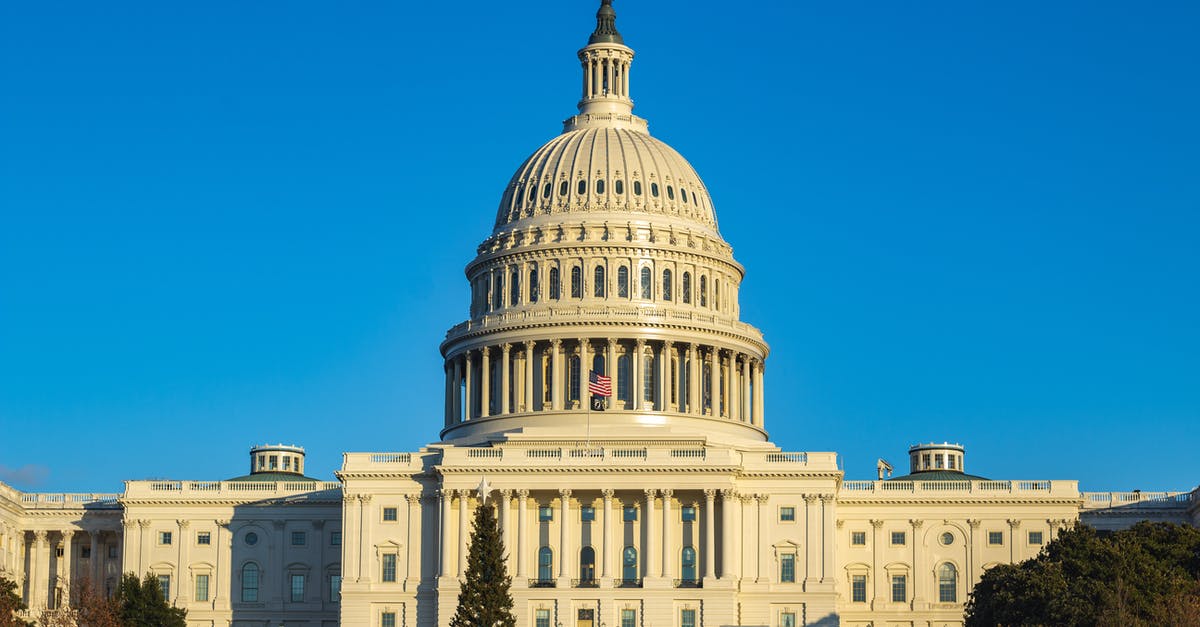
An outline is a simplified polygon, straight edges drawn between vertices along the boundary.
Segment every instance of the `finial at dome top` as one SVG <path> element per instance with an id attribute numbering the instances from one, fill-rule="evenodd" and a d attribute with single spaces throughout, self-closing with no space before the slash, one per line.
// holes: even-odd
<path id="1" fill-rule="evenodd" d="M 615 24 L 616 14 L 612 6 L 612 0 L 602 0 L 601 5 L 596 15 L 597 23 L 596 29 L 589 38 L 588 44 L 601 43 L 611 43 L 624 44 L 622 37 L 616 28 Z"/>

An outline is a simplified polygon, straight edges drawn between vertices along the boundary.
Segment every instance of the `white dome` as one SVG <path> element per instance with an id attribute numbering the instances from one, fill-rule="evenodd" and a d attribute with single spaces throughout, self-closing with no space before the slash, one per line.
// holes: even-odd
<path id="1" fill-rule="evenodd" d="M 497 232 L 548 220 L 561 220 L 564 213 L 587 213 L 589 219 L 604 219 L 598 214 L 611 213 L 621 220 L 638 219 L 633 214 L 660 216 L 697 225 L 716 234 L 717 226 L 712 202 L 702 181 L 690 164 L 673 148 L 637 129 L 605 125 L 577 126 L 544 144 L 522 164 L 507 186 L 498 210 L 495 228 Z"/>

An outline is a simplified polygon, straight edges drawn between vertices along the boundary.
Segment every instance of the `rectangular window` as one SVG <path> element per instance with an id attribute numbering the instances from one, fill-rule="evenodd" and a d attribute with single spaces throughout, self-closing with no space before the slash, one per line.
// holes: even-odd
<path id="1" fill-rule="evenodd" d="M 852 575 L 852 602 L 865 603 L 867 599 L 866 588 L 866 575 Z"/>
<path id="2" fill-rule="evenodd" d="M 922 469 L 927 470 L 931 468 L 931 454 L 925 452 L 922 456 Z"/>
<path id="3" fill-rule="evenodd" d="M 632 522 L 637 520 L 637 508 L 633 506 L 623 506 L 623 522 Z"/>
<path id="4" fill-rule="evenodd" d="M 195 580 L 195 601 L 209 601 L 209 574 L 197 574 Z"/>
<path id="5" fill-rule="evenodd" d="M 892 583 L 892 601 L 901 603 L 907 601 L 907 579 L 906 575 L 893 575 L 891 579 Z"/>
<path id="6" fill-rule="evenodd" d="M 396 627 L 396 612 L 383 612 L 381 615 L 381 627 Z"/>
<path id="7" fill-rule="evenodd" d="M 780 522 L 795 522 L 795 508 L 790 506 L 786 507 L 780 507 Z"/>
<path id="8" fill-rule="evenodd" d="M 291 456 L 284 456 L 283 461 L 283 470 L 291 470 Z"/>
<path id="9" fill-rule="evenodd" d="M 952 455 L 947 456 L 948 466 L 949 469 L 956 469 L 956 456 Z"/>
<path id="10" fill-rule="evenodd" d="M 788 553 L 780 555 L 780 581 L 786 583 L 794 583 L 796 579 L 795 576 L 795 554 Z"/>
<path id="11" fill-rule="evenodd" d="M 397 507 L 385 507 L 382 511 L 383 521 L 388 522 L 393 522 L 397 521 Z"/>
<path id="12" fill-rule="evenodd" d="M 681 518 L 682 522 L 692 522 L 696 521 L 697 515 L 697 509 L 693 506 L 683 506 L 681 509 Z"/>
<path id="13" fill-rule="evenodd" d="M 304 599 L 305 575 L 301 574 L 292 574 L 290 578 L 290 597 L 292 602 L 302 602 Z"/>
<path id="14" fill-rule="evenodd" d="M 781 612 L 780 617 L 779 627 L 796 627 L 796 612 L 786 611 L 785 612 Z"/>
<path id="15" fill-rule="evenodd" d="M 988 531 L 988 544 L 994 546 L 1003 545 L 1003 532 L 999 531 Z"/>
<path id="16" fill-rule="evenodd" d="M 595 508 L 591 506 L 583 506 L 580 510 L 581 522 L 591 522 L 595 521 Z"/>
<path id="17" fill-rule="evenodd" d="M 341 531 L 333 531 L 330 535 L 330 545 L 335 546 L 341 545 Z"/>
<path id="18" fill-rule="evenodd" d="M 382 557 L 382 582 L 396 582 L 396 554 L 384 554 Z"/>
<path id="19" fill-rule="evenodd" d="M 1028 533 L 1028 543 L 1032 545 L 1039 545 L 1043 544 L 1043 533 L 1039 531 L 1032 531 Z"/>
<path id="20" fill-rule="evenodd" d="M 91 548 L 88 546 L 80 547 L 80 557 L 83 559 L 87 559 L 91 557 Z"/>
<path id="21" fill-rule="evenodd" d="M 159 543 L 162 545 L 172 545 L 173 536 L 172 532 L 167 531 L 159 532 Z"/>
<path id="22" fill-rule="evenodd" d="M 851 532 L 851 545 L 856 546 L 866 546 L 866 532 L 860 531 Z"/>
<path id="23" fill-rule="evenodd" d="M 906 545 L 906 532 L 891 532 L 891 544 L 897 546 Z"/>
<path id="24" fill-rule="evenodd" d="M 197 545 L 211 545 L 211 532 L 197 532 Z"/>
<path id="25" fill-rule="evenodd" d="M 331 602 L 340 602 L 341 575 L 330 575 L 330 598 Z"/>
<path id="26" fill-rule="evenodd" d="M 108 559 L 118 559 L 118 545 L 108 545 L 107 549 Z"/>
<path id="27" fill-rule="evenodd" d="M 680 627 L 696 627 L 696 609 L 682 609 L 680 617 Z"/>
<path id="28" fill-rule="evenodd" d="M 548 506 L 539 506 L 538 511 L 538 518 L 539 522 L 548 522 L 553 520 L 553 511 L 552 507 Z"/>
<path id="29" fill-rule="evenodd" d="M 636 610 L 632 609 L 621 609 L 621 623 L 620 627 L 637 627 Z"/>
<path id="30" fill-rule="evenodd" d="M 157 579 L 163 594 L 164 598 L 170 601 L 170 575 L 158 575 Z"/>
<path id="31" fill-rule="evenodd" d="M 535 627 L 551 627 L 550 622 L 550 609 L 537 609 L 535 613 Z"/>
<path id="32" fill-rule="evenodd" d="M 64 550 L 62 546 L 59 546 L 55 548 L 55 556 L 60 558 L 64 556 Z"/>
<path id="33" fill-rule="evenodd" d="M 306 543 L 306 533 L 302 531 L 293 531 L 291 534 L 291 542 L 292 546 L 304 546 Z"/>
<path id="34" fill-rule="evenodd" d="M 938 470 L 944 468 L 944 456 L 941 454 L 937 454 L 935 457 L 935 466 Z"/>

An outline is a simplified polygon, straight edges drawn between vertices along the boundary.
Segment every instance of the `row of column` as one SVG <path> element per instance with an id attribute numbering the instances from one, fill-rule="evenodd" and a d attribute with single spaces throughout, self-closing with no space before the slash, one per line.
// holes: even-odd
<path id="1" fill-rule="evenodd" d="M 697 550 L 697 576 L 710 581 L 717 577 L 717 551 L 720 547 L 721 579 L 743 579 L 764 584 L 776 580 L 767 528 L 771 517 L 767 494 L 745 494 L 730 490 L 703 489 L 704 503 L 693 505 L 698 508 L 696 524 L 703 538 Z M 639 575 L 675 580 L 677 560 L 683 548 L 674 537 L 675 521 L 672 511 L 675 500 L 673 489 L 645 489 L 639 513 L 644 542 L 639 551 Z M 502 541 L 509 550 L 510 570 L 518 582 L 531 577 L 529 559 L 542 546 L 530 533 L 530 520 L 534 513 L 530 505 L 530 491 L 501 489 L 498 512 Z M 833 583 L 834 499 L 832 494 L 806 495 L 805 571 L 807 583 Z M 465 571 L 469 539 L 466 522 L 470 516 L 468 502 L 476 491 L 445 489 L 438 493 L 440 509 L 439 575 L 459 578 Z M 582 529 L 582 523 L 574 524 L 578 504 L 572 506 L 572 489 L 559 489 L 559 541 L 555 548 L 557 578 L 564 587 L 583 546 L 572 546 L 572 529 Z M 614 513 L 615 490 L 605 488 L 601 493 L 603 503 L 599 518 L 598 579 L 615 579 L 621 572 L 621 543 L 613 543 Z M 514 496 L 517 516 L 515 535 L 512 528 L 511 513 Z M 717 526 L 716 506 L 718 493 L 721 498 L 721 525 Z M 657 505 L 661 504 L 662 521 L 656 520 Z M 457 499 L 457 517 L 452 516 L 453 501 Z M 636 502 L 621 498 L 621 506 Z"/>
<path id="2" fill-rule="evenodd" d="M 368 494 L 344 495 L 343 518 L 343 550 L 341 571 L 344 583 L 371 583 L 382 579 L 378 566 L 379 554 L 373 538 L 373 521 L 378 519 L 377 513 L 371 507 L 372 496 Z M 406 505 L 404 521 L 405 548 L 405 562 L 401 562 L 397 554 L 397 581 L 420 575 L 420 551 L 422 547 L 420 523 L 422 514 L 421 494 L 405 494 Z"/>
<path id="3" fill-rule="evenodd" d="M 629 61 L 623 58 L 602 56 L 594 53 L 585 55 L 582 61 L 582 66 L 584 71 L 583 82 L 583 99 L 587 99 L 603 97 L 609 95 L 628 98 L 629 90 L 628 70 Z"/>
<path id="4" fill-rule="evenodd" d="M 597 347 L 591 339 L 564 340 L 557 338 L 541 343 L 530 341 L 469 349 L 449 357 L 445 364 L 445 423 L 448 427 L 461 421 L 535 411 L 560 411 L 571 397 L 585 404 L 589 397 L 587 371 L 591 370 L 598 350 L 605 374 L 611 377 L 614 394 L 609 408 L 639 411 L 677 411 L 691 415 L 717 417 L 763 426 L 763 361 L 755 356 L 716 346 L 666 341 L 604 339 Z M 578 358 L 577 387 L 568 393 L 566 360 L 572 357 Z M 629 356 L 627 373 L 617 366 L 620 356 Z M 623 383 L 629 390 L 624 402 L 615 396 Z M 649 376 L 643 371 L 648 365 L 655 370 Z M 652 382 L 649 390 L 644 386 L 648 378 Z"/>
<path id="5" fill-rule="evenodd" d="M 110 531 L 97 529 L 84 531 L 73 529 L 51 530 L 34 530 L 31 534 L 31 540 L 26 543 L 26 532 L 10 526 L 0 532 L 0 564 L 19 581 L 25 579 L 28 583 L 27 605 L 32 608 L 46 607 L 50 602 L 59 600 L 48 596 L 58 591 L 65 596 L 71 594 L 74 572 L 77 534 L 87 533 L 86 542 L 90 544 L 86 571 L 82 573 L 90 580 L 94 589 L 100 592 L 105 575 L 103 565 L 107 559 L 105 537 Z M 120 542 L 120 534 L 114 532 L 115 541 Z M 58 548 L 62 548 L 62 556 L 57 556 Z M 26 548 L 30 559 L 25 560 Z"/>

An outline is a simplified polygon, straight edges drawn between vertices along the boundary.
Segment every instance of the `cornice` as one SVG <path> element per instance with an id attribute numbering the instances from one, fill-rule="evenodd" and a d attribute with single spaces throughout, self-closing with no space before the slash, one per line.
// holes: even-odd
<path id="1" fill-rule="evenodd" d="M 696 265 L 725 268 L 740 281 L 745 278 L 745 268 L 732 257 L 732 250 L 728 251 L 729 256 L 722 256 L 705 250 L 670 242 L 664 243 L 637 240 L 623 241 L 606 240 L 602 241 L 558 241 L 521 244 L 482 253 L 463 269 L 467 277 L 471 278 L 488 266 L 505 265 L 518 261 L 537 261 L 570 257 L 576 255 L 609 258 L 631 257 L 636 258 L 663 258 L 692 263 Z"/>
<path id="2" fill-rule="evenodd" d="M 1053 505 L 1069 505 L 1073 507 L 1078 507 L 1078 499 L 1066 497 L 1046 497 L 1040 498 L 1032 496 L 1013 497 L 1009 495 L 985 497 L 920 495 L 906 498 L 899 496 L 892 496 L 877 498 L 852 497 L 848 498 L 840 493 L 837 499 L 838 504 L 854 505 L 865 504 L 919 504 L 942 505 L 964 504 L 979 505 L 1028 504 Z"/>

